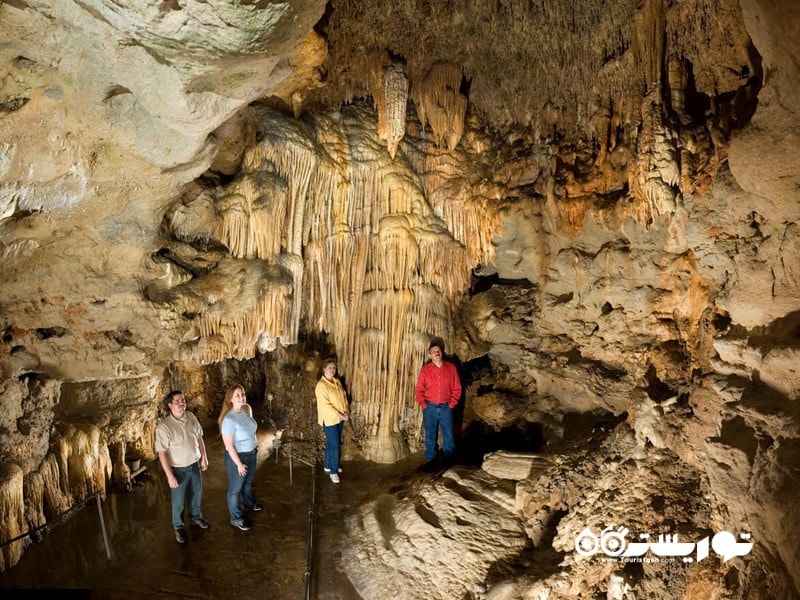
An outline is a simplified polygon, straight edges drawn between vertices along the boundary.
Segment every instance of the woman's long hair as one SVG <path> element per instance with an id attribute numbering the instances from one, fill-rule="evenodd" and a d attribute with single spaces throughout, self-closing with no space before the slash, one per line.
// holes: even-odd
<path id="1" fill-rule="evenodd" d="M 225 396 L 218 419 L 218 425 L 220 429 L 225 416 L 232 408 L 232 398 L 236 390 L 239 389 L 244 393 L 246 393 L 244 388 L 241 384 L 237 384 L 227 388 Z"/>

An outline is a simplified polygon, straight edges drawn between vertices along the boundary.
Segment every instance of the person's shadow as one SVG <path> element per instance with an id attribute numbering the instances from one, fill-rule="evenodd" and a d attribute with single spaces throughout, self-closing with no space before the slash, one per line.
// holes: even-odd
<path id="1" fill-rule="evenodd" d="M 460 439 L 463 429 L 463 423 L 467 384 L 464 371 L 463 363 L 457 355 L 450 355 L 445 358 L 453 363 L 456 367 L 461 385 L 461 394 L 458 403 L 453 411 L 454 434 L 457 440 Z"/>

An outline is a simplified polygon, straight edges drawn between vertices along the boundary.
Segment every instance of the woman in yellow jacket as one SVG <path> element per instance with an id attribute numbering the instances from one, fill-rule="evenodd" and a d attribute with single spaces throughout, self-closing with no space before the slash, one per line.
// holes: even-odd
<path id="1" fill-rule="evenodd" d="M 344 422 L 350 419 L 346 395 L 342 385 L 336 375 L 336 361 L 330 357 L 323 362 L 323 374 L 316 386 L 315 393 L 317 402 L 318 422 L 323 428 L 326 439 L 326 443 L 324 459 L 324 471 L 329 474 L 333 483 L 340 483 L 339 473 L 342 471 L 339 467 L 341 440 Z"/>

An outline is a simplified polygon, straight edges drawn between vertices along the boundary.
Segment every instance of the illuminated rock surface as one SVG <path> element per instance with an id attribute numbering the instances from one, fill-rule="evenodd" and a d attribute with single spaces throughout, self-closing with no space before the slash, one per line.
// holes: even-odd
<path id="1" fill-rule="evenodd" d="M 282 3 L 15 0 L 0 5 L 0 449 L 0 542 L 42 524 L 76 502 L 128 477 L 127 455 L 153 459 L 153 434 L 161 396 L 172 387 L 183 387 L 204 424 L 213 422 L 226 386 L 241 379 L 256 407 L 320 447 L 312 392 L 324 354 L 335 354 L 352 403 L 344 454 L 388 465 L 422 449 L 422 421 L 412 392 L 431 337 L 440 337 L 461 371 L 465 391 L 459 415 L 462 462 L 477 467 L 485 451 L 533 452 L 553 460 L 518 480 L 514 504 L 491 517 L 510 520 L 504 545 L 454 495 L 454 474 L 362 507 L 347 532 L 348 553 L 381 546 L 349 579 L 366 599 L 409 572 L 419 586 L 406 597 L 518 597 L 794 597 L 800 588 L 800 548 L 792 532 L 800 526 L 798 399 L 800 395 L 800 99 L 800 9 L 756 0 L 683 2 L 394 2 L 381 8 L 358 0 Z M 570 544 L 583 528 L 604 525 L 688 536 L 723 530 L 753 534 L 754 551 L 726 562 L 634 567 L 576 557 Z M 447 560 L 465 567 L 425 582 L 414 561 L 428 561 L 420 547 L 440 543 Z M 431 526 L 414 527 L 411 497 L 420 499 L 440 522 L 469 522 L 464 539 Z M 0 551 L 0 570 L 14 566 L 29 543 L 26 538 Z M 521 468 L 486 466 L 514 477 Z M 469 554 L 475 538 L 486 556 Z M 371 525 L 354 523 L 378 510 Z"/>

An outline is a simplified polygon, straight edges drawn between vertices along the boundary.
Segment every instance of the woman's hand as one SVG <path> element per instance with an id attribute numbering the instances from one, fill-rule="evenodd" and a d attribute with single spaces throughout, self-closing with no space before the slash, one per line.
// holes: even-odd
<path id="1" fill-rule="evenodd" d="M 238 470 L 238 474 L 243 477 L 246 476 L 247 472 L 247 467 L 244 463 L 240 463 L 237 467 Z"/>

